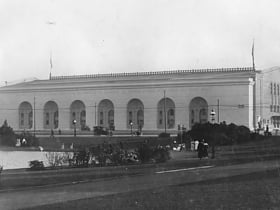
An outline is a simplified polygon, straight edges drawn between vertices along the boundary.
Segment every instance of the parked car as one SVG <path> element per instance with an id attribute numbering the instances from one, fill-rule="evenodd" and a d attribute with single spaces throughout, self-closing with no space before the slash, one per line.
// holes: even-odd
<path id="1" fill-rule="evenodd" d="M 94 135 L 109 135 L 109 131 L 108 128 L 107 128 L 100 126 L 95 126 L 93 127 Z"/>

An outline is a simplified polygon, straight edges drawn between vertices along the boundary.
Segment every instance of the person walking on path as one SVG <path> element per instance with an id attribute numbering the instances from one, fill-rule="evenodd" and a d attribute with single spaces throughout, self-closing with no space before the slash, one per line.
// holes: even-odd
<path id="1" fill-rule="evenodd" d="M 201 160 L 203 156 L 204 150 L 204 140 L 203 140 L 201 141 L 200 141 L 197 148 L 198 154 L 198 158 Z"/>

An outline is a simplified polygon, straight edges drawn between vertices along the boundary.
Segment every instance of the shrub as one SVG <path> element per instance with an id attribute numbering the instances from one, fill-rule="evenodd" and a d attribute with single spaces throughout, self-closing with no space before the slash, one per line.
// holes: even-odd
<path id="1" fill-rule="evenodd" d="M 157 136 L 160 138 L 169 138 L 170 137 L 170 133 L 166 133 L 165 132 L 161 133 Z"/>
<path id="2" fill-rule="evenodd" d="M 153 155 L 152 155 L 154 160 L 158 163 L 163 162 L 165 162 L 170 159 L 170 154 L 168 150 L 164 148 L 160 147 L 159 148 L 155 148 L 153 151 Z"/>
<path id="3" fill-rule="evenodd" d="M 1 139 L 0 143 L 3 145 L 8 146 L 15 146 L 16 142 L 16 136 L 13 130 L 8 124 L 6 120 L 5 120 L 3 124 L 0 128 L 0 141 Z"/>
<path id="4" fill-rule="evenodd" d="M 25 132 L 27 131 L 24 132 L 18 136 L 21 139 L 25 138 L 26 142 L 26 145 L 24 146 L 39 146 L 39 141 L 37 137 L 33 135 L 29 132 Z"/>
<path id="5" fill-rule="evenodd" d="M 143 143 L 138 149 L 138 155 L 139 159 L 142 163 L 146 163 L 152 161 L 150 160 L 154 160 L 156 162 L 165 162 L 169 159 L 170 159 L 169 151 L 166 149 L 162 147 L 152 147 L 146 143 Z"/>
<path id="6" fill-rule="evenodd" d="M 82 131 L 90 131 L 90 130 L 89 126 L 85 125 L 84 124 L 81 128 Z"/>
<path id="7" fill-rule="evenodd" d="M 188 133 L 192 138 L 193 139 L 203 139 L 210 144 L 215 145 L 230 145 L 234 143 L 238 143 L 245 142 L 252 140 L 250 131 L 247 127 L 243 126 L 238 126 L 232 123 L 228 125 L 224 122 L 220 124 L 213 124 L 209 123 L 201 124 L 195 124 L 192 128 Z"/>

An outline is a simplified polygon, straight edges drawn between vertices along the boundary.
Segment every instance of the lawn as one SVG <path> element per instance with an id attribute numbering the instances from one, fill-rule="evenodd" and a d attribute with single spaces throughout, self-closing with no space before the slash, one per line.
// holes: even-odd
<path id="1" fill-rule="evenodd" d="M 159 210 L 182 209 L 230 209 L 234 210 L 239 209 L 279 209 L 280 203 L 280 170 L 272 170 L 268 171 L 231 177 L 182 185 L 179 185 L 148 190 L 93 198 L 73 201 L 31 208 L 34 209 L 46 210 L 53 209 L 65 209 L 69 210 L 80 209 L 80 210 L 87 209 L 130 210 L 128 209 L 144 209 L 151 210 L 155 209 Z"/>

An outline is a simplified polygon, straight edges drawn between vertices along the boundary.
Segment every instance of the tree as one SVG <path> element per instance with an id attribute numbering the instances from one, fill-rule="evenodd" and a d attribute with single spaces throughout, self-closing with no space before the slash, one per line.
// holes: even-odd
<path id="1" fill-rule="evenodd" d="M 5 120 L 3 124 L 0 128 L 0 142 L 2 145 L 9 146 L 15 146 L 16 142 L 16 136 L 12 128 L 8 125 L 7 120 Z"/>

